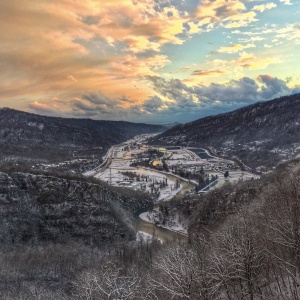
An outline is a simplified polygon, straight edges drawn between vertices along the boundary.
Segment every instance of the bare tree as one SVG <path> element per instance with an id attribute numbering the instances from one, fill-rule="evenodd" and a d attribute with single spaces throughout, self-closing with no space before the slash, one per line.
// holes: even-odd
<path id="1" fill-rule="evenodd" d="M 240 216 L 239 220 L 236 219 L 232 222 L 226 225 L 225 228 L 214 235 L 214 249 L 211 255 L 211 268 L 210 273 L 214 281 L 213 289 L 212 291 L 216 296 L 225 293 L 227 298 L 230 300 L 237 299 L 245 299 L 254 300 L 256 295 L 261 295 L 259 284 L 259 280 L 263 266 L 263 251 L 258 245 L 256 238 L 256 233 L 250 221 L 243 216 Z"/>
<path id="2" fill-rule="evenodd" d="M 283 173 L 275 174 L 272 181 L 268 188 L 268 192 L 263 199 L 266 201 L 264 212 L 265 216 L 266 240 L 268 241 L 267 250 L 270 256 L 270 260 L 273 272 L 273 281 L 276 283 L 274 288 L 281 299 L 299 299 L 300 297 L 300 209 L 300 170 L 296 167 L 287 174 Z"/>
<path id="3" fill-rule="evenodd" d="M 213 281 L 210 272 L 210 267 L 209 254 L 211 250 L 210 244 L 207 239 L 203 234 L 195 234 L 190 237 L 190 243 L 191 249 L 195 252 L 196 258 L 195 262 L 197 266 L 198 270 L 198 279 L 196 283 L 197 287 L 196 289 L 197 295 L 196 299 L 207 300 L 214 300 L 216 295 L 212 292 L 212 287 Z"/>
<path id="4" fill-rule="evenodd" d="M 193 296 L 198 295 L 195 289 L 199 278 L 198 267 L 196 261 L 196 253 L 186 245 L 172 244 L 162 251 L 155 259 L 153 271 L 149 278 L 149 284 L 152 290 L 156 290 L 158 293 L 162 291 L 164 295 L 168 295 L 167 299 L 193 299 Z"/>
<path id="5" fill-rule="evenodd" d="M 111 262 L 97 270 L 98 271 L 84 273 L 75 284 L 76 290 L 75 299 L 90 300 L 106 299 L 107 300 L 119 300 L 138 299 L 139 291 L 141 284 L 141 278 L 136 271 L 132 270 L 124 270 L 119 268 L 115 263 Z"/>

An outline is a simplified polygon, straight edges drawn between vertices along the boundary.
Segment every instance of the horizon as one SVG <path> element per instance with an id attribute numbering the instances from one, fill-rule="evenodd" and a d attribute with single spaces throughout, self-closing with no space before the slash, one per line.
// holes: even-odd
<path id="1" fill-rule="evenodd" d="M 77 117 L 67 116 L 63 117 L 55 115 L 49 115 L 37 112 L 29 112 L 22 110 L 17 110 L 13 108 L 7 107 L 0 107 L 0 110 L 5 109 L 11 110 L 15 110 L 19 112 L 34 114 L 43 117 L 48 117 L 59 118 L 84 120 L 84 119 L 88 120 L 97 121 L 103 121 L 122 122 L 126 122 L 140 124 L 168 126 L 168 125 L 172 125 L 172 127 L 177 125 L 181 125 L 191 123 L 198 120 L 203 119 L 207 117 L 212 117 L 217 116 L 236 111 L 240 109 L 246 108 L 256 104 L 277 101 L 286 97 L 291 97 L 295 96 L 300 95 L 300 93 L 296 93 L 294 94 L 289 95 L 285 96 L 282 96 L 277 98 L 264 101 L 259 101 L 239 107 L 227 111 L 217 112 L 215 114 L 205 115 L 205 116 L 190 120 L 186 122 L 179 122 L 175 120 L 174 122 L 146 122 L 131 120 L 127 120 L 119 119 L 115 120 L 103 119 L 98 119 L 87 117 Z"/>
<path id="2" fill-rule="evenodd" d="M 91 0 L 82 3 L 76 0 L 50 1 L 42 0 L 24 1 L 20 4 L 17 0 L 0 3 L 0 25 L 1 41 L 0 60 L 2 65 L 0 106 L 48 116 L 74 118 L 87 118 L 97 120 L 125 121 L 151 124 L 184 123 L 208 116 L 228 112 L 254 103 L 300 92 L 300 55 L 298 50 L 300 43 L 300 1 L 292 0 L 261 1 L 219 0 L 204 0 L 171 1 L 145 0 L 139 1 L 127 0 L 111 1 L 105 0 L 98 4 Z"/>

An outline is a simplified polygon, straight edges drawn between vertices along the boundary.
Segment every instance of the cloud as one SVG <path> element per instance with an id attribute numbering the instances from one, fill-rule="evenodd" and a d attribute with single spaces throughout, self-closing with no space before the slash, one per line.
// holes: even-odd
<path id="1" fill-rule="evenodd" d="M 114 120 L 130 120 L 144 116 L 155 114 L 164 108 L 164 102 L 158 96 L 151 96 L 142 103 L 138 103 L 133 99 L 125 98 L 127 97 L 115 98 L 109 97 L 101 92 L 96 93 L 84 94 L 81 97 L 63 101 L 58 99 L 33 101 L 28 104 L 28 108 L 32 111 L 43 114 L 52 115 L 58 115 L 66 117 L 84 117 Z"/>
<path id="2" fill-rule="evenodd" d="M 128 54 L 123 56 L 117 57 L 115 59 L 111 64 L 112 73 L 121 76 L 128 78 L 131 77 L 141 77 L 147 75 L 157 75 L 155 72 L 165 66 L 171 62 L 166 55 L 152 55 L 148 57 L 138 57 L 132 54 Z"/>
<path id="3" fill-rule="evenodd" d="M 209 1 L 202 1 L 198 8 L 196 13 L 198 17 L 205 18 L 211 18 L 212 20 L 219 21 L 223 18 L 226 18 L 240 14 L 242 11 L 246 10 L 246 8 L 242 1 L 235 1 L 231 0 L 227 1 L 221 0 L 212 1 L 208 0 Z"/>
<path id="4" fill-rule="evenodd" d="M 89 15 L 85 15 L 87 16 L 83 16 L 80 18 L 82 22 L 88 25 L 97 25 L 100 21 L 100 20 L 98 16 Z"/>
<path id="5" fill-rule="evenodd" d="M 259 101 L 263 101 L 290 94 L 300 92 L 300 88 L 291 89 L 287 86 L 287 82 L 272 76 L 266 75 L 259 75 L 256 79 L 245 77 L 236 80 L 232 80 L 224 84 L 212 83 L 208 85 L 197 85 L 189 86 L 178 79 L 167 80 L 158 76 L 149 76 L 147 78 L 152 84 L 156 94 L 147 98 L 141 103 L 136 102 L 135 100 L 124 97 L 120 98 L 115 98 L 109 97 L 101 92 L 96 93 L 84 94 L 80 98 L 75 98 L 65 101 L 58 99 L 33 101 L 27 106 L 31 111 L 51 115 L 57 115 L 58 110 L 61 116 L 74 117 L 87 117 L 97 119 L 146 121 L 153 122 L 159 120 L 171 121 L 172 120 L 188 121 L 192 118 L 229 110 Z"/>
<path id="6" fill-rule="evenodd" d="M 250 40 L 253 41 L 261 41 L 265 39 L 259 36 L 254 36 L 256 37 L 251 37 Z"/>
<path id="7" fill-rule="evenodd" d="M 271 8 L 272 3 L 260 2 L 253 11 L 252 1 L 228 0 L 181 1 L 177 0 L 120 0 L 116 1 L 106 0 L 97 1 L 91 0 L 25 0 L 20 4 L 19 0 L 0 1 L 0 27 L 1 45 L 0 50 L 1 70 L 0 77 L 1 103 L 12 103 L 15 108 L 27 107 L 31 110 L 66 116 L 89 116 L 95 118 L 128 119 L 132 116 L 154 118 L 155 112 L 161 115 L 171 111 L 177 113 L 188 111 L 192 113 L 203 109 L 203 105 L 218 105 L 208 97 L 208 88 L 223 91 L 218 85 L 210 85 L 211 80 L 215 78 L 218 83 L 248 75 L 257 76 L 257 70 L 265 69 L 271 65 L 281 62 L 275 44 L 261 52 L 263 45 L 271 45 L 266 33 L 271 33 L 274 39 L 293 47 L 291 55 L 295 53 L 300 42 L 300 33 L 298 24 L 288 24 L 283 28 L 272 25 L 262 30 L 254 25 L 262 10 Z M 233 44 L 224 45 L 222 35 L 232 37 Z M 180 79 L 165 80 L 162 76 L 169 78 L 176 73 Z M 199 87 L 195 83 L 200 81 L 203 94 L 196 92 Z M 267 85 L 262 81 L 254 80 L 260 87 Z M 224 91 L 235 90 L 231 83 Z M 210 56 L 204 57 L 205 53 L 214 53 L 220 56 Z M 232 33 L 246 36 L 244 40 Z M 235 86 L 243 85 L 239 78 Z M 252 84 L 244 82 L 242 89 Z M 245 49 L 251 49 L 254 53 L 246 53 Z M 233 55 L 219 55 L 220 53 L 228 53 Z M 273 93 L 266 88 L 265 93 Z M 220 50 L 212 52 L 213 47 Z M 188 70 L 181 66 L 189 66 Z M 252 26 L 248 28 L 239 27 Z"/>
<path id="8" fill-rule="evenodd" d="M 250 25 L 252 23 L 257 21 L 259 20 L 254 17 L 256 17 L 256 13 L 252 11 L 244 13 L 240 13 L 242 14 L 232 16 L 225 19 L 225 23 L 224 27 L 227 28 L 231 28 L 246 27 Z"/>
<path id="9" fill-rule="evenodd" d="M 210 24 L 220 25 L 226 28 L 230 28 L 243 27 L 247 26 L 253 22 L 257 21 L 256 17 L 256 13 L 253 11 L 248 11 L 245 5 L 242 1 L 236 0 L 216 0 L 214 1 L 208 0 L 201 2 L 196 12 L 196 16 L 200 19 L 210 19 Z"/>
<path id="10" fill-rule="evenodd" d="M 291 0 L 281 0 L 279 1 L 285 5 L 292 5 Z"/>
<path id="11" fill-rule="evenodd" d="M 154 90 L 159 94 L 169 100 L 174 101 L 181 107 L 187 107 L 194 106 L 194 101 L 193 94 L 192 92 L 191 94 L 189 89 L 183 82 L 178 79 L 172 79 L 168 81 L 158 76 L 148 76 L 147 79 L 152 82 Z"/>
<path id="12" fill-rule="evenodd" d="M 247 43 L 249 44 L 243 45 L 239 44 L 235 44 L 230 46 L 225 47 L 221 47 L 218 51 L 219 52 L 231 53 L 235 53 L 245 49 L 251 48 L 255 48 L 256 46 L 253 44 Z"/>
<path id="13" fill-rule="evenodd" d="M 263 11 L 268 10 L 276 7 L 278 6 L 274 3 L 270 2 L 270 3 L 259 5 L 255 5 L 253 8 L 253 10 L 258 10 L 256 11 L 265 12 Z"/>
<path id="14" fill-rule="evenodd" d="M 171 5 L 165 7 L 157 8 L 156 2 L 151 0 L 143 0 L 139 1 L 123 0 L 116 2 L 105 0 L 98 2 L 91 0 L 84 1 L 70 0 L 54 1 L 40 0 L 22 0 L 22 5 L 16 0 L 0 1 L 0 29 L 1 43 L 0 54 L 2 71 L 0 77 L 1 98 L 5 99 L 20 96 L 34 99 L 40 97 L 47 97 L 50 93 L 70 98 L 77 97 L 86 92 L 94 93 L 100 90 L 105 94 L 114 97 L 125 95 L 129 98 L 134 96 L 141 101 L 150 94 L 148 89 L 143 84 L 143 75 L 157 75 L 158 70 L 170 62 L 167 56 L 161 53 L 161 48 L 167 43 L 181 44 L 184 40 L 183 34 L 186 30 L 183 25 L 188 19 L 184 12 Z M 138 91 L 134 85 L 142 86 Z"/>
<path id="15" fill-rule="evenodd" d="M 218 75 L 226 73 L 227 72 L 223 70 L 219 70 L 215 69 L 216 70 L 196 70 L 191 74 L 194 76 L 207 76 Z"/>
<path id="16" fill-rule="evenodd" d="M 252 53 L 249 53 L 245 51 L 240 51 L 236 57 L 230 60 L 221 59 L 215 58 L 202 64 L 202 68 L 197 69 L 192 73 L 190 77 L 184 79 L 183 82 L 190 86 L 194 84 L 202 83 L 203 79 L 207 84 L 212 80 L 205 80 L 209 77 L 213 77 L 214 81 L 220 81 L 224 82 L 233 78 L 245 76 L 244 73 L 248 71 L 254 71 L 263 70 L 267 68 L 271 65 L 279 64 L 281 62 L 280 58 L 276 56 L 270 57 L 266 54 L 261 54 L 257 56 Z"/>
<path id="17" fill-rule="evenodd" d="M 293 23 L 295 24 L 290 24 L 284 27 L 277 30 L 276 31 L 276 38 L 279 40 L 286 39 L 284 40 L 289 41 L 297 45 L 299 45 L 300 43 L 300 23 Z"/>
<path id="18" fill-rule="evenodd" d="M 146 0 L 138 1 L 132 1 L 124 0 L 118 1 L 118 5 L 112 1 L 106 0 L 96 6 L 94 13 L 100 20 L 99 25 L 91 28 L 98 35 L 104 38 L 110 37 L 110 39 L 117 41 L 123 41 L 130 51 L 141 52 L 150 49 L 158 51 L 163 44 L 168 43 L 180 44 L 184 41 L 178 36 L 186 30 L 183 25 L 189 19 L 175 7 L 171 5 L 167 7 L 158 8 L 155 1 Z M 157 40 L 153 43 L 151 39 Z M 87 2 L 92 3 L 92 1 Z"/>
<path id="19" fill-rule="evenodd" d="M 77 80 L 74 76 L 70 75 L 66 78 L 74 82 L 77 82 Z"/>
<path id="20" fill-rule="evenodd" d="M 117 105 L 120 102 L 115 99 L 111 98 L 110 98 L 104 95 L 102 92 L 97 92 L 99 93 L 92 93 L 83 95 L 82 98 L 87 101 L 91 104 L 96 105 L 104 105 L 109 107 L 113 107 Z"/>
<path id="21" fill-rule="evenodd" d="M 154 113 L 154 114 L 161 110 L 164 105 L 164 103 L 162 100 L 162 99 L 157 96 L 153 96 L 151 97 L 145 101 L 141 107 L 141 111 L 142 111 L 150 113 Z"/>
<path id="22" fill-rule="evenodd" d="M 285 95 L 293 92 L 292 91 L 287 85 L 286 82 L 280 79 L 267 75 L 260 75 L 257 80 L 263 84 L 260 93 L 263 99 L 269 99 Z"/>
<path id="23" fill-rule="evenodd" d="M 192 86 L 190 87 L 184 84 L 179 80 L 170 80 L 168 81 L 164 79 L 156 77 L 149 77 L 149 79 L 153 84 L 154 88 L 160 95 L 168 98 L 174 101 L 174 105 L 181 106 L 181 103 L 188 103 L 188 102 L 194 106 L 195 104 L 200 106 L 204 104 L 214 104 L 217 100 L 227 104 L 239 102 L 246 103 L 264 100 L 267 100 L 295 92 L 294 90 L 288 87 L 286 82 L 280 79 L 272 77 L 268 75 L 260 75 L 255 80 L 248 77 L 244 77 L 238 80 L 232 80 L 225 84 L 212 83 L 209 85 Z M 198 102 L 194 100 L 197 98 Z"/>
<path id="24" fill-rule="evenodd" d="M 270 65 L 275 64 L 279 62 L 279 59 L 276 57 L 263 57 L 265 56 L 258 57 L 253 54 L 245 52 L 242 52 L 237 60 L 233 60 L 230 64 L 235 65 L 237 65 L 243 68 L 253 70 L 259 70 L 264 69 Z"/>
<path id="25" fill-rule="evenodd" d="M 233 80 L 228 83 L 224 85 L 214 83 L 208 86 L 196 87 L 195 91 L 198 95 L 206 98 L 212 101 L 220 101 L 224 103 L 237 102 L 249 102 L 257 100 L 257 94 L 258 86 L 256 82 L 252 79 L 245 77 L 238 80 Z"/>
<path id="26" fill-rule="evenodd" d="M 44 103 L 42 103 L 38 101 L 34 101 L 30 103 L 29 102 L 28 106 L 30 109 L 38 113 L 47 114 L 51 113 L 50 114 L 55 112 L 55 110 L 48 105 Z"/>

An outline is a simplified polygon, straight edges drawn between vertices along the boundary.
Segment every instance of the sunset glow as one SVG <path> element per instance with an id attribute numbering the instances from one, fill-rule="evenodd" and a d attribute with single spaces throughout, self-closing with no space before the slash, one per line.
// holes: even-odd
<path id="1" fill-rule="evenodd" d="M 157 123 L 185 122 L 209 115 L 227 111 L 256 102 L 300 92 L 300 0 L 277 0 L 273 1 L 237 0 L 140 0 L 85 0 L 23 0 L 0 1 L 0 69 L 0 107 L 9 107 L 41 114 L 56 116 Z"/>

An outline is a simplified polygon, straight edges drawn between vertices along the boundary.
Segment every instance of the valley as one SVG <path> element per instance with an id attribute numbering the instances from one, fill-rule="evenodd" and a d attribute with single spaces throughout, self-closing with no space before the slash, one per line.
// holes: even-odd
<path id="1" fill-rule="evenodd" d="M 148 144 L 148 140 L 154 137 L 154 134 L 145 134 L 136 136 L 125 142 L 111 147 L 103 158 L 103 163 L 99 166 L 92 170 L 84 173 L 85 176 L 92 176 L 105 182 L 111 186 L 122 187 L 128 188 L 145 193 L 153 199 L 154 205 L 149 212 L 146 208 L 139 216 L 137 231 L 152 234 L 163 240 L 176 238 L 177 234 L 187 236 L 188 222 L 177 213 L 168 220 L 162 220 L 159 211 L 159 205 L 163 202 L 169 201 L 179 196 L 190 195 L 204 193 L 220 187 L 227 183 L 234 183 L 257 179 L 260 177 L 248 171 L 244 171 L 233 161 L 225 159 L 212 155 L 208 150 L 200 148 L 192 147 L 170 146 L 165 148 L 159 145 L 153 146 Z M 166 230 L 171 231 L 166 234 Z"/>
<path id="2" fill-rule="evenodd" d="M 125 286 L 134 288 L 133 294 L 125 299 L 192 299 L 220 300 L 235 299 L 263 299 L 297 300 L 300 294 L 299 285 L 299 210 L 300 162 L 297 156 L 299 149 L 298 114 L 293 113 L 297 108 L 300 96 L 293 96 L 247 107 L 230 113 L 209 117 L 168 129 L 144 124 L 51 118 L 5 109 L 1 109 L 0 140 L 3 146 L 0 153 L 0 262 L 3 267 L 0 271 L 0 298 L 5 300 L 28 299 L 61 299 L 74 300 L 97 299 L 122 299 L 118 296 L 103 296 L 103 288 L 116 286 L 116 292 Z M 174 276 L 179 279 L 178 284 L 171 279 L 169 270 L 176 270 Z M 186 298 L 181 292 L 183 286 L 187 290 Z"/>
<path id="3" fill-rule="evenodd" d="M 0 1 L 1 71 L 0 82 L 0 300 L 300 300 L 300 63 L 299 56 L 300 34 L 300 0 L 118 0 Z"/>

